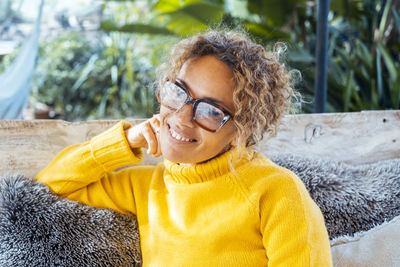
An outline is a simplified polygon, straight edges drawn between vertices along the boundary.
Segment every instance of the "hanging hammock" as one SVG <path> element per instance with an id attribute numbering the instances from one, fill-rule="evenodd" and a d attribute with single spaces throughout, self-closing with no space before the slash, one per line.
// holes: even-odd
<path id="1" fill-rule="evenodd" d="M 33 31 L 19 52 L 12 65 L 4 72 L 0 76 L 0 119 L 22 119 L 22 112 L 26 105 L 30 93 L 31 85 L 31 79 L 32 77 L 36 59 L 38 52 L 38 47 L 40 31 L 40 24 L 44 0 L 42 0 L 39 7 L 38 16 L 34 26 Z"/>

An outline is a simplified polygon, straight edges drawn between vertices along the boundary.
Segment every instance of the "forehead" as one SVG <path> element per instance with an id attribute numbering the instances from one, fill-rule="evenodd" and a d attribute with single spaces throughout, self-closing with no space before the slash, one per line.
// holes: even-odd
<path id="1" fill-rule="evenodd" d="M 213 56 L 204 56 L 199 58 L 185 62 L 180 71 L 177 78 L 183 81 L 187 85 L 191 95 L 195 98 L 212 98 L 218 100 L 217 103 L 222 105 L 230 111 L 234 112 L 233 96 L 234 82 L 232 71 L 225 63 Z"/>

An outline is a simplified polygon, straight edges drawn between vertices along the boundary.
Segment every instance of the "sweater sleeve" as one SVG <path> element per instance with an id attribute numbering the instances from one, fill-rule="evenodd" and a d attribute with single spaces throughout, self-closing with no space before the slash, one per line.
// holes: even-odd
<path id="1" fill-rule="evenodd" d="M 260 202 L 261 222 L 261 232 L 263 236 L 263 242 L 269 263 L 268 267 L 281 267 L 285 266 L 290 267 L 298 266 L 307 267 L 332 266 L 332 261 L 328 234 L 325 225 L 323 216 L 319 208 L 312 199 L 304 185 L 294 173 L 290 173 L 278 174 L 268 179 L 268 192 L 262 197 Z"/>
<path id="2" fill-rule="evenodd" d="M 132 126 L 129 122 L 121 121 L 110 129 L 96 136 L 89 141 L 81 144 L 72 145 L 62 150 L 35 178 L 36 180 L 45 183 L 55 193 L 63 197 L 96 207 L 107 208 L 111 208 L 123 213 L 131 212 L 136 213 L 134 201 L 131 177 L 132 173 L 123 170 L 118 172 L 111 172 L 121 167 L 142 162 L 143 154 L 141 149 L 131 149 L 126 139 L 124 131 Z"/>

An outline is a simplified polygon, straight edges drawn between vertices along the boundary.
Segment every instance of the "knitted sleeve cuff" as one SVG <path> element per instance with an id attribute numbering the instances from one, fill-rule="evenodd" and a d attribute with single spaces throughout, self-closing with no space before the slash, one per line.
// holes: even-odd
<path id="1" fill-rule="evenodd" d="M 130 148 L 129 144 L 126 138 L 124 130 L 128 129 L 132 127 L 131 123 L 125 121 L 121 121 L 115 125 L 111 128 L 104 132 L 92 138 L 90 142 L 91 146 L 91 151 L 92 155 L 96 161 L 98 163 L 102 166 L 106 172 L 112 171 L 124 166 L 129 165 L 136 164 L 141 162 L 143 158 L 143 153 L 141 148 Z"/>

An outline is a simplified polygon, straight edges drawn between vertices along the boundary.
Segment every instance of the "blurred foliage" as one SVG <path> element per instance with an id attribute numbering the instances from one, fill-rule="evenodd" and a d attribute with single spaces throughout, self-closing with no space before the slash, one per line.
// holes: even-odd
<path id="1" fill-rule="evenodd" d="M 175 41 L 175 37 L 166 37 L 161 39 L 150 35 L 134 35 L 121 32 L 77 32 L 65 31 L 56 37 L 40 43 L 39 55 L 33 79 L 30 101 L 33 107 L 36 102 L 45 103 L 54 109 L 58 118 L 71 121 L 94 119 L 119 119 L 123 117 L 150 117 L 157 108 L 156 100 L 154 96 L 153 83 L 155 79 L 155 69 L 162 61 L 163 57 Z M 149 12 L 143 12 L 140 6 L 132 5 L 128 8 L 118 5 L 113 8 L 112 18 L 119 21 L 125 22 L 129 21 L 128 13 L 140 14 L 136 19 L 143 18 Z M 6 56 L 1 60 L 0 71 L 4 71 L 6 67 L 10 66 L 13 60 L 18 53 L 18 48 L 11 54 Z"/>
<path id="2" fill-rule="evenodd" d="M 0 3 L 0 24 L 9 23 L 7 22 L 16 21 L 21 21 L 23 20 L 23 16 L 21 14 L 20 9 L 22 4 L 24 0 L 1 0 Z M 15 8 L 12 7 L 14 6 Z"/>
<path id="3" fill-rule="evenodd" d="M 399 1 L 393 0 L 331 0 L 329 23 L 330 23 L 327 112 L 356 111 L 371 109 L 398 109 L 400 102 L 400 34 Z M 289 67 L 302 71 L 303 78 L 297 86 L 306 99 L 312 100 L 314 93 L 314 83 L 317 1 L 293 0 L 230 0 L 222 1 L 194 0 L 159 0 L 152 3 L 151 11 L 158 20 L 154 20 L 145 25 L 153 27 L 147 31 L 152 34 L 167 34 L 185 36 L 193 34 L 219 24 L 232 28 L 241 25 L 259 42 L 271 49 L 273 43 L 280 41 L 286 42 L 289 51 L 285 60 Z M 136 30 L 133 26 L 145 26 L 132 20 L 129 24 L 131 32 L 146 32 L 143 28 Z M 127 25 L 121 24 L 113 28 L 103 25 L 106 31 L 126 29 Z M 313 103 L 304 106 L 304 112 L 313 112 Z"/>
<path id="4" fill-rule="evenodd" d="M 64 120 L 104 119 L 105 118 L 115 119 L 123 117 L 150 117 L 156 108 L 156 102 L 153 91 L 154 71 L 154 63 L 158 63 L 159 59 L 148 54 L 153 54 L 153 50 L 147 50 L 149 46 L 161 48 L 164 44 L 151 40 L 142 39 L 140 42 L 131 35 L 118 33 L 102 34 L 90 37 L 76 33 L 70 33 L 41 44 L 39 54 L 39 58 L 34 78 L 32 95 L 36 100 L 54 107 Z"/>
<path id="5" fill-rule="evenodd" d="M 222 24 L 226 28 L 243 27 L 258 42 L 271 50 L 275 41 L 284 41 L 288 47 L 286 56 L 282 59 L 289 69 L 299 69 L 303 76 L 297 87 L 309 103 L 303 106 L 303 112 L 312 112 L 314 90 L 317 1 L 292 0 L 130 0 L 102 1 L 102 32 L 90 35 L 68 33 L 42 43 L 32 93 L 33 98 L 55 107 L 65 120 L 119 118 L 127 116 L 148 117 L 157 110 L 152 88 L 156 67 L 161 63 L 171 47 L 179 39 Z M 374 109 L 400 109 L 400 4 L 398 0 L 331 0 L 329 20 L 329 51 L 327 112 L 356 111 Z M 12 55 L 3 59 L 1 69 L 10 63 Z"/>
<path id="6" fill-rule="evenodd" d="M 337 12 L 337 19 L 332 22 L 332 32 L 330 40 L 331 49 L 330 76 L 331 80 L 330 86 L 341 93 L 335 98 L 342 103 L 342 110 L 346 111 L 374 109 L 399 109 L 400 99 L 400 40 L 399 21 L 395 19 L 398 15 L 398 10 L 399 3 L 389 1 L 354 1 L 352 6 Z"/>

